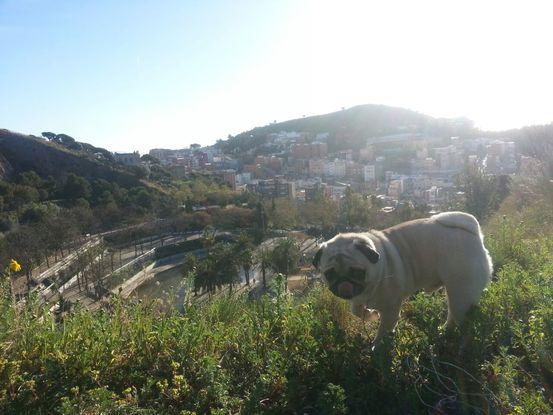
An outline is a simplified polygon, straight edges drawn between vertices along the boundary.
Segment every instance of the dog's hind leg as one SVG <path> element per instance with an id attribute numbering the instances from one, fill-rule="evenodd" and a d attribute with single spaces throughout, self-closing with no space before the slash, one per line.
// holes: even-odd
<path id="1" fill-rule="evenodd" d="M 452 328 L 452 326 L 456 325 L 460 326 L 463 322 L 467 314 L 472 307 L 477 304 L 481 296 L 484 286 L 485 285 L 478 281 L 468 281 L 460 279 L 455 279 L 457 280 L 449 281 L 446 285 L 446 291 L 448 303 L 448 314 L 446 324 L 446 329 Z"/>

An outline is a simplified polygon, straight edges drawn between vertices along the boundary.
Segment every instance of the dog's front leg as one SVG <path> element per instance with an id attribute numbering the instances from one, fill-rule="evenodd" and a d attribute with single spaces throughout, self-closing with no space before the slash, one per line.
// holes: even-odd
<path id="1" fill-rule="evenodd" d="M 379 315 L 377 311 L 372 309 L 368 309 L 365 304 L 352 301 L 350 305 L 352 314 L 358 317 L 362 320 L 367 322 L 370 321 L 374 321 L 378 320 L 378 315 Z"/>
<path id="2" fill-rule="evenodd" d="M 380 318 L 380 324 L 377 331 L 377 334 L 373 342 L 373 347 L 377 346 L 382 340 L 385 335 L 393 331 L 396 325 L 399 318 L 400 313 L 400 309 L 401 303 L 397 304 L 390 305 L 379 310 Z"/>

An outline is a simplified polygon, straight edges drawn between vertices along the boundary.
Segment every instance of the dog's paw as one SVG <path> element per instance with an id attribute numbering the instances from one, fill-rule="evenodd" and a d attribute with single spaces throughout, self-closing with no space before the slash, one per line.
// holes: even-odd
<path id="1" fill-rule="evenodd" d="M 380 319 L 380 315 L 377 310 L 365 308 L 364 311 L 364 321 L 369 322 L 373 321 L 377 321 Z"/>

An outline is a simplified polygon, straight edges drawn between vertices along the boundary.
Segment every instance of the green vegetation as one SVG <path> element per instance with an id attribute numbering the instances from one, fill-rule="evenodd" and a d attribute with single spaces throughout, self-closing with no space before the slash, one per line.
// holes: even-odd
<path id="1" fill-rule="evenodd" d="M 0 130 L 0 264 L 15 256 L 22 261 L 27 279 L 27 290 L 32 286 L 31 272 L 42 264 L 49 265 L 81 245 L 83 236 L 117 228 L 124 230 L 105 238 L 110 245 L 119 247 L 156 235 L 203 229 L 210 224 L 221 229 L 239 229 L 252 227 L 254 199 L 250 193 L 237 194 L 215 177 L 198 175 L 186 180 L 175 180 L 154 158 L 146 157 L 150 172 L 141 166 L 124 166 L 115 162 L 108 151 L 79 142 L 65 134 L 42 133 L 47 140 Z M 217 205 L 205 210 L 194 211 L 194 206 Z"/>
<path id="2" fill-rule="evenodd" d="M 510 185 L 511 177 L 504 175 L 499 176 L 491 175 L 487 175 L 475 169 L 466 169 L 458 178 L 459 185 L 465 190 L 465 200 L 462 209 L 474 215 L 478 220 L 483 221 L 489 218 L 492 213 L 496 212 L 503 201 L 508 195 L 510 191 Z"/>
<path id="3" fill-rule="evenodd" d="M 22 310 L 14 311 L 7 278 L 3 278 L 0 308 L 0 408 L 5 413 L 120 413 L 199 413 L 380 413 L 384 414 L 441 412 L 446 413 L 553 414 L 553 237 L 521 238 L 528 229 L 500 217 L 487 243 L 496 264 L 495 280 L 486 291 L 479 307 L 472 312 L 469 334 L 454 333 L 443 334 L 440 328 L 445 320 L 446 305 L 443 293 L 415 295 L 406 305 L 395 336 L 388 339 L 382 347 L 372 352 L 369 347 L 377 323 L 364 324 L 350 315 L 346 305 L 319 285 L 302 298 L 286 294 L 278 278 L 274 297 L 251 302 L 242 296 L 219 296 L 200 305 L 190 304 L 182 315 L 157 303 L 133 304 L 115 298 L 107 309 L 96 313 L 78 309 L 66 315 L 61 324 L 31 300 Z"/>
<path id="4" fill-rule="evenodd" d="M 62 414 L 226 414 L 230 413 L 377 414 L 553 414 L 553 187 L 549 178 L 529 177 L 509 181 L 468 172 L 462 179 L 468 194 L 465 209 L 485 220 L 486 243 L 495 264 L 494 280 L 469 318 L 465 331 L 442 332 L 447 310 L 444 292 L 416 294 L 406 303 L 396 333 L 375 350 L 369 349 L 378 323 L 364 323 L 351 315 L 346 304 L 317 283 L 302 296 L 286 293 L 285 277 L 296 270 L 301 253 L 295 240 L 282 238 L 255 251 L 252 237 L 259 243 L 270 230 L 306 226 L 331 235 L 337 228 L 379 228 L 423 215 L 423 211 L 407 204 L 389 216 L 382 216 L 378 199 L 348 192 L 340 206 L 321 195 L 302 205 L 280 200 L 260 202 L 248 194 L 237 196 L 217 180 L 203 176 L 176 182 L 158 165 L 155 183 L 134 186 L 68 172 L 63 178 L 49 178 L 28 170 L 17 173 L 11 181 L 0 182 L 0 205 L 7 233 L 0 241 L 0 263 L 6 270 L 0 274 L 0 413 L 13 414 L 57 413 Z M 36 264 L 65 254 L 72 240 L 87 230 L 127 223 L 122 211 L 134 220 L 154 218 L 170 205 L 185 205 L 182 210 L 172 209 L 168 219 L 131 227 L 104 238 L 111 248 L 193 229 L 205 231 L 201 240 L 159 248 L 159 257 L 203 248 L 206 260 L 190 255 L 185 260 L 182 284 L 197 294 L 207 292 L 201 302 L 185 295 L 184 314 L 160 300 L 141 302 L 113 297 L 100 311 L 90 312 L 59 297 L 59 310 L 52 313 L 32 295 L 17 305 L 13 284 L 18 274 L 27 272 Z M 247 274 L 258 264 L 268 293 L 257 301 L 232 291 L 241 267 Z M 214 229 L 248 230 L 233 241 L 217 238 Z M 48 146 L 77 146 L 70 138 L 54 134 Z M 106 274 L 103 269 L 92 267 L 79 284 Z M 86 254 L 92 258 L 105 250 L 102 245 Z M 195 212 L 193 206 L 219 205 Z M 269 271 L 281 274 L 269 282 Z M 120 282 L 124 275 L 116 275 L 112 281 Z M 98 285 L 98 298 L 106 287 Z"/>

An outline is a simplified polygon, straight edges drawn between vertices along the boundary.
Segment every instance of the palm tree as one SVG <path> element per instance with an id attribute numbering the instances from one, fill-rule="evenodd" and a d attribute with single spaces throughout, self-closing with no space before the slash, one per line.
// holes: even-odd
<path id="1" fill-rule="evenodd" d="M 215 261 L 212 255 L 208 253 L 208 257 L 202 262 L 201 271 L 199 274 L 199 285 L 202 289 L 202 291 L 207 291 L 210 296 L 215 292 L 216 285 L 216 270 Z"/>
<path id="2" fill-rule="evenodd" d="M 240 258 L 235 257 L 234 252 L 235 254 L 236 249 L 234 244 L 223 243 L 221 245 L 218 266 L 218 280 L 223 284 L 228 284 L 229 288 L 229 292 L 231 294 L 234 284 L 240 281 L 239 270 Z"/>
<path id="3" fill-rule="evenodd" d="M 266 272 L 270 267 L 272 258 L 271 255 L 271 251 L 266 247 L 260 247 L 255 258 L 255 262 L 258 263 L 261 269 L 262 275 L 263 286 L 266 290 L 267 285 L 266 280 Z"/>
<path id="4" fill-rule="evenodd" d="M 250 285 L 250 272 L 253 265 L 253 250 L 251 249 L 246 249 L 242 252 L 241 259 L 241 263 L 242 267 L 243 267 L 247 285 Z"/>
<path id="5" fill-rule="evenodd" d="M 210 226 L 206 226 L 202 234 L 202 241 L 204 248 L 208 250 L 209 251 L 216 243 L 216 231 Z"/>
<path id="6" fill-rule="evenodd" d="M 249 237 L 243 232 L 239 237 L 237 242 L 234 246 L 234 251 L 233 255 L 237 260 L 238 265 L 242 267 L 244 271 L 245 276 L 247 285 L 251 284 L 250 283 L 250 272 L 253 265 L 253 244 Z"/>
<path id="7" fill-rule="evenodd" d="M 234 253 L 234 246 L 227 243 L 220 242 L 213 245 L 209 250 L 206 259 L 203 260 L 198 267 L 197 276 L 195 279 L 195 286 L 205 289 L 211 294 L 224 285 L 229 285 L 229 292 L 231 292 L 235 283 L 239 281 L 238 263 Z"/>

